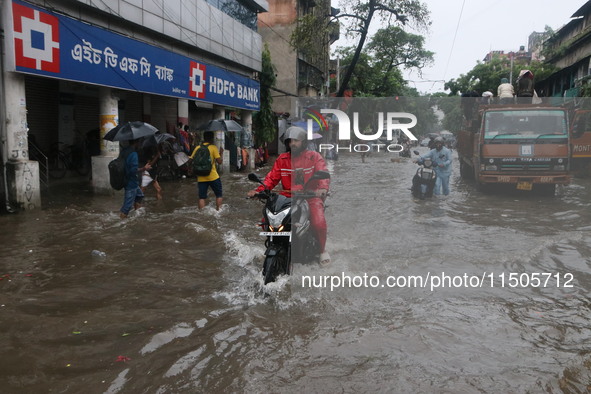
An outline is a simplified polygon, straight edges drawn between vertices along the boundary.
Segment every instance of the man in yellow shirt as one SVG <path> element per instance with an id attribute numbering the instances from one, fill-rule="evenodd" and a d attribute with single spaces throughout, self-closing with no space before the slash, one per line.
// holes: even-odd
<path id="1" fill-rule="evenodd" d="M 212 163 L 212 168 L 210 174 L 206 176 L 197 176 L 198 186 L 198 191 L 199 197 L 198 206 L 200 210 L 205 207 L 208 189 L 211 187 L 216 197 L 216 209 L 219 211 L 221 207 L 223 194 L 222 193 L 222 185 L 221 180 L 216 168 L 216 164 L 222 164 L 222 158 L 220 154 L 224 150 L 218 151 L 217 147 L 213 144 L 214 136 L 213 132 L 209 131 L 204 133 L 203 137 L 204 141 L 203 143 L 209 150 Z M 190 157 L 193 160 L 200 146 L 196 146 Z"/>

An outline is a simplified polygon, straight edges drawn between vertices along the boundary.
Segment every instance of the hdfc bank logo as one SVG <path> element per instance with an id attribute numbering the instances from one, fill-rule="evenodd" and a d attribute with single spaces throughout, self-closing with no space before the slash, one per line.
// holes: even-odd
<path id="1" fill-rule="evenodd" d="M 196 98 L 203 99 L 205 98 L 206 86 L 206 66 L 191 60 L 190 65 L 190 74 L 189 95 Z"/>
<path id="2" fill-rule="evenodd" d="M 13 3 L 14 42 L 15 52 L 15 62 L 17 67 L 23 67 L 32 69 L 60 73 L 59 26 L 58 18 L 49 14 L 19 4 Z"/>

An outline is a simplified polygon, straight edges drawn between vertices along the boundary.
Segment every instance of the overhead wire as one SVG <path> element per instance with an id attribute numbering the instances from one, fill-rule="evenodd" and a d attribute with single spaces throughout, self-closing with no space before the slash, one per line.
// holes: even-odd
<path id="1" fill-rule="evenodd" d="M 452 57 L 455 44 L 463 12 L 466 0 L 463 0 L 462 5 L 458 19 L 454 35 L 452 42 L 452 44 L 446 66 L 444 70 L 443 76 L 442 79 L 445 80 L 445 79 L 451 58 Z"/>

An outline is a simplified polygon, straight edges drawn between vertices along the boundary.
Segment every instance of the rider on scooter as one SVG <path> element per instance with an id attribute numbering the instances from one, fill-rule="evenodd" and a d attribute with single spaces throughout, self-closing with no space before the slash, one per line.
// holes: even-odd
<path id="1" fill-rule="evenodd" d="M 278 156 L 271 170 L 264 179 L 264 183 L 267 189 L 272 190 L 280 181 L 283 189 L 282 194 L 291 198 L 291 192 L 301 191 L 312 175 L 317 171 L 327 171 L 326 164 L 323 158 L 318 152 L 307 150 L 307 134 L 304 128 L 293 126 L 287 129 L 284 136 L 284 141 L 287 151 Z M 330 183 L 330 179 L 321 179 L 308 182 L 308 189 L 315 190 L 316 197 L 307 200 L 310 210 L 310 221 L 320 245 L 321 252 L 320 259 L 320 265 L 330 265 L 330 256 L 325 250 L 327 235 L 327 227 L 324 212 L 324 201 L 327 195 Z M 265 189 L 262 185 L 256 189 L 248 192 L 249 198 Z"/>
<path id="2" fill-rule="evenodd" d="M 451 151 L 444 146 L 444 141 L 442 137 L 437 137 L 434 141 L 434 148 L 432 149 L 426 154 L 420 157 L 420 161 L 428 158 L 432 160 L 437 177 L 434 188 L 434 194 L 437 195 L 449 195 L 449 180 L 451 173 L 451 166 L 452 162 Z M 418 160 L 414 160 L 415 164 Z"/>

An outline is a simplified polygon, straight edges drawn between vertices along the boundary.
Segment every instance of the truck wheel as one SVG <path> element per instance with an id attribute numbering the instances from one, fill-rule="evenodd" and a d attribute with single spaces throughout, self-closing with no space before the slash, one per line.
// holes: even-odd
<path id="1" fill-rule="evenodd" d="M 485 193 L 489 192 L 490 188 L 489 189 L 489 184 L 477 181 L 479 177 L 476 169 L 475 168 L 472 174 L 476 186 L 476 190 L 480 192 Z"/>
<path id="2" fill-rule="evenodd" d="M 460 161 L 460 174 L 463 179 L 473 179 L 474 176 L 472 168 L 462 161 Z"/>
<path id="3" fill-rule="evenodd" d="M 476 190 L 482 193 L 487 193 L 489 190 L 489 185 L 485 183 L 477 182 L 476 183 Z"/>

